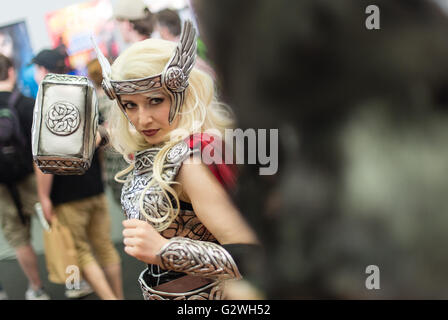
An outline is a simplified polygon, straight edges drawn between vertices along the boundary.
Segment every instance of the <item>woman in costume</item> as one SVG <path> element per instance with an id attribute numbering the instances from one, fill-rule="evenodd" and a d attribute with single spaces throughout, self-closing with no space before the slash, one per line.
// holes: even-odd
<path id="1" fill-rule="evenodd" d="M 241 255 L 257 246 L 257 238 L 229 197 L 235 181 L 234 168 L 216 159 L 224 160 L 223 143 L 218 136 L 224 137 L 224 130 L 233 126 L 234 122 L 231 111 L 216 99 L 213 80 L 205 73 L 194 68 L 196 52 L 196 33 L 191 23 L 187 22 L 184 26 L 179 44 L 157 39 L 150 39 L 134 44 L 118 57 L 111 68 L 104 56 L 96 50 L 103 69 L 103 87 L 110 98 L 116 101 L 118 107 L 111 111 L 109 122 L 110 138 L 112 145 L 125 156 L 130 164 L 129 168 L 117 174 L 116 179 L 124 183 L 121 197 L 122 207 L 127 218 L 123 223 L 125 252 L 149 265 L 141 274 L 139 280 L 145 299 L 223 299 L 223 280 L 243 278 L 239 266 Z M 210 156 L 207 161 L 199 162 L 196 156 L 206 154 Z"/>

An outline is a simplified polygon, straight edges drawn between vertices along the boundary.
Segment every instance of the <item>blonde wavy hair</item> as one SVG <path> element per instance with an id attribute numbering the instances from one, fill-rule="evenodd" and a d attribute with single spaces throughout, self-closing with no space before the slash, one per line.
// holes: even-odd
<path id="1" fill-rule="evenodd" d="M 162 175 L 164 160 L 168 151 L 177 143 L 193 134 L 205 132 L 216 132 L 224 141 L 225 129 L 234 127 L 235 123 L 232 111 L 226 104 L 219 102 L 213 80 L 209 75 L 193 67 L 189 77 L 189 85 L 186 90 L 185 99 L 177 116 L 179 119 L 178 124 L 168 136 L 164 137 L 163 143 L 157 146 L 160 150 L 154 158 L 153 177 L 139 199 L 139 208 L 142 215 L 153 224 L 156 230 L 161 231 L 166 230 L 179 213 L 179 198 L 172 186 L 177 183 L 164 180 Z M 134 44 L 121 54 L 112 65 L 112 80 L 126 80 L 146 77 L 160 74 L 175 50 L 176 43 L 158 39 L 148 39 Z M 115 106 L 109 111 L 108 124 L 111 135 L 111 144 L 122 155 L 131 166 L 116 174 L 115 180 L 122 183 L 126 182 L 129 176 L 125 180 L 121 179 L 133 170 L 134 164 L 129 155 L 155 146 L 148 144 L 142 135 L 133 128 L 115 101 Z M 153 217 L 143 210 L 143 198 L 147 190 L 155 184 L 159 185 L 169 206 L 166 214 L 159 218 Z M 171 203 L 169 195 L 175 200 L 176 206 Z"/>

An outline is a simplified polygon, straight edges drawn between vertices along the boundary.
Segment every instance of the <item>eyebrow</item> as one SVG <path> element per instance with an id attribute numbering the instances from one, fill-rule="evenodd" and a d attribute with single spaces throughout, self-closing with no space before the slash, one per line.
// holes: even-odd
<path id="1" fill-rule="evenodd" d="M 164 94 L 161 92 L 146 92 L 148 93 L 143 93 L 143 94 L 146 98 L 150 98 L 157 97 L 157 98 L 162 96 L 163 98 Z"/>
<path id="2" fill-rule="evenodd" d="M 134 101 L 120 98 L 122 104 L 123 103 L 136 103 Z"/>
<path id="3" fill-rule="evenodd" d="M 141 94 L 145 97 L 145 99 L 159 98 L 163 98 L 165 97 L 163 93 L 161 92 L 155 92 L 151 93 L 145 93 Z M 120 98 L 121 99 L 121 103 L 137 103 L 133 100 L 132 100 Z M 146 95 L 147 94 L 149 95 Z"/>

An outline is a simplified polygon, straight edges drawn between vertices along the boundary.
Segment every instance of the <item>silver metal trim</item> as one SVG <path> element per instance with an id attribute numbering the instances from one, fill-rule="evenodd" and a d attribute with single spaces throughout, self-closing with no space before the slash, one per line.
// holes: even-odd
<path id="1" fill-rule="evenodd" d="M 161 260 L 161 267 L 165 269 L 197 276 L 201 276 L 213 279 L 223 280 L 234 279 L 241 279 L 242 277 L 235 262 L 230 254 L 220 245 L 212 242 L 195 240 L 182 237 L 174 237 L 169 240 L 161 249 L 157 255 Z"/>

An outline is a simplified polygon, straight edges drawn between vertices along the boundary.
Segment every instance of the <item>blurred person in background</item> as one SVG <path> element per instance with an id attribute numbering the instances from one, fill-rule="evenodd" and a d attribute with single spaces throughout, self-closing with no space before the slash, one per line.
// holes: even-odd
<path id="1" fill-rule="evenodd" d="M 172 41 L 178 41 L 182 30 L 181 20 L 178 12 L 172 9 L 166 9 L 161 10 L 155 13 L 156 19 L 155 29 L 159 34 L 161 39 Z"/>
<path id="2" fill-rule="evenodd" d="M 149 9 L 143 0 L 117 0 L 113 8 L 113 13 L 115 18 L 118 23 L 119 29 L 124 41 L 129 44 L 150 38 L 154 30 L 155 20 L 155 16 Z"/>
<path id="3" fill-rule="evenodd" d="M 52 49 L 43 49 L 32 59 L 31 63 L 35 65 L 35 80 L 39 85 L 44 77 L 49 73 L 61 74 L 65 74 L 68 70 L 65 63 L 66 56 L 60 50 Z"/>
<path id="4" fill-rule="evenodd" d="M 162 39 L 176 42 L 178 41 L 182 31 L 181 26 L 181 20 L 179 15 L 177 11 L 170 9 L 165 9 L 160 11 L 155 14 L 156 18 L 155 31 L 157 31 Z M 212 67 L 205 61 L 206 57 L 205 58 L 206 51 L 205 46 L 202 41 L 198 37 L 197 42 L 197 52 L 198 56 L 196 60 L 196 67 L 201 70 L 208 73 L 213 79 L 216 79 L 216 75 Z"/>
<path id="5" fill-rule="evenodd" d="M 97 151 L 94 156 L 89 170 L 83 175 L 65 176 L 45 174 L 35 167 L 37 182 L 38 195 L 45 217 L 51 225 L 52 216 L 57 216 L 59 222 L 70 230 L 77 250 L 78 265 L 84 278 L 90 286 L 83 284 L 79 290 L 66 290 L 66 296 L 70 298 L 80 297 L 92 292 L 91 287 L 101 299 L 110 300 L 123 299 L 122 279 L 120 258 L 110 238 L 110 215 L 104 190 L 101 167 Z M 40 83 L 49 72 L 57 73 L 64 70 L 64 62 L 65 56 L 58 50 L 43 50 L 37 54 L 33 61 L 37 65 L 36 82 Z"/>
<path id="6" fill-rule="evenodd" d="M 39 274 L 37 256 L 31 244 L 31 217 L 34 213 L 34 205 L 38 201 L 37 196 L 36 182 L 33 171 L 31 148 L 31 131 L 33 115 L 34 100 L 20 94 L 16 86 L 16 75 L 12 60 L 0 53 L 0 165 L 1 175 L 0 190 L 0 217 L 2 232 L 7 242 L 15 251 L 16 257 L 29 283 L 29 287 L 24 295 L 27 300 L 48 300 L 49 296 L 44 290 Z"/>
<path id="7" fill-rule="evenodd" d="M 366 9 L 372 2 L 361 0 L 244 1 L 196 0 L 194 4 L 203 38 L 222 81 L 225 101 L 233 105 L 241 128 L 279 129 L 279 170 L 275 176 L 259 176 L 261 164 L 245 166 L 240 177 L 236 201 L 242 213 L 259 235 L 267 255 L 264 271 L 246 276 L 255 287 L 261 288 L 268 298 L 437 299 L 447 299 L 448 261 L 444 244 L 448 242 L 447 190 L 448 154 L 448 67 L 448 17 L 433 1 L 381 0 L 375 2 L 380 12 L 380 30 L 366 29 Z M 369 287 L 369 266 L 378 266 L 378 291 Z"/>

